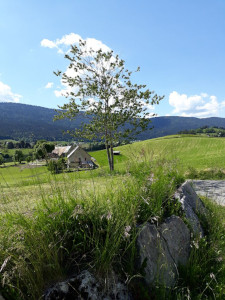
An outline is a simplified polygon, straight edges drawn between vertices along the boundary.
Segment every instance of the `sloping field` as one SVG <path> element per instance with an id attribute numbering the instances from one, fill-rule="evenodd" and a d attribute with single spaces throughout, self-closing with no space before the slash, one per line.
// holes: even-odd
<path id="1" fill-rule="evenodd" d="M 195 136 L 191 136 L 187 137 L 179 135 L 174 136 L 169 136 L 162 138 L 153 139 L 134 143 L 134 144 L 122 146 L 115 149 L 121 152 L 121 157 L 116 157 L 117 161 L 116 168 L 121 169 L 122 165 L 125 166 L 128 161 L 136 160 L 140 153 L 146 161 L 150 161 L 158 159 L 172 159 L 176 160 L 178 164 L 184 171 L 191 167 L 198 169 L 217 168 L 225 169 L 225 138 L 215 138 Z M 90 153 L 99 162 L 101 166 L 107 166 L 107 160 L 105 150 Z"/>

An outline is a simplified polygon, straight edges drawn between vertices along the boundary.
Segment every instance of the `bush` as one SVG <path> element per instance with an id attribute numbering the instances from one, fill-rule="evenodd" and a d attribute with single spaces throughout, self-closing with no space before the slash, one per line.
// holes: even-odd
<path id="1" fill-rule="evenodd" d="M 1 166 L 4 162 L 4 159 L 2 155 L 0 153 L 0 164 Z"/>
<path id="2" fill-rule="evenodd" d="M 66 162 L 64 158 L 61 158 L 57 160 L 50 160 L 48 163 L 47 167 L 49 171 L 53 174 L 57 174 L 63 171 L 66 167 Z"/>
<path id="3" fill-rule="evenodd" d="M 24 158 L 23 152 L 20 150 L 16 150 L 14 154 L 13 159 L 16 163 L 17 162 L 21 163 Z"/>
<path id="4" fill-rule="evenodd" d="M 26 157 L 27 164 L 28 163 L 32 161 L 32 155 L 31 157 L 30 155 Z"/>

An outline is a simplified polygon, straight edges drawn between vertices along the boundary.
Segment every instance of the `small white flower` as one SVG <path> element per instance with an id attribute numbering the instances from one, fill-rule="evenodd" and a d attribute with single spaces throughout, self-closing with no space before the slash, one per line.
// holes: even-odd
<path id="1" fill-rule="evenodd" d="M 193 244 L 196 249 L 199 249 L 199 246 L 198 241 L 193 241 Z"/>
<path id="2" fill-rule="evenodd" d="M 112 215 L 109 211 L 106 217 L 107 220 L 111 220 L 112 219 Z"/>
<path id="3" fill-rule="evenodd" d="M 131 235 L 127 232 L 124 233 L 125 238 L 129 238 L 130 236 Z"/>
<path id="4" fill-rule="evenodd" d="M 216 280 L 215 274 L 214 273 L 210 273 L 210 278 Z"/>
<path id="5" fill-rule="evenodd" d="M 124 234 L 125 238 L 129 238 L 130 236 L 129 231 L 130 233 L 131 227 L 132 226 L 128 225 L 124 227 L 126 228 L 125 229 Z"/>
<path id="6" fill-rule="evenodd" d="M 125 232 L 129 232 L 131 229 L 131 225 L 130 227 L 129 225 L 125 227 Z"/>

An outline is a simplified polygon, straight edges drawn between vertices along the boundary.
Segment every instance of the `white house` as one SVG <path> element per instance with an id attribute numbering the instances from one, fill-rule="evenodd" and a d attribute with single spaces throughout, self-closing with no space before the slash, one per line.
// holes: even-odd
<path id="1" fill-rule="evenodd" d="M 67 158 L 67 163 L 68 167 L 86 167 L 93 168 L 94 166 L 91 156 L 84 150 L 79 146 L 76 146 L 73 150 L 68 153 Z"/>
<path id="2" fill-rule="evenodd" d="M 57 147 L 55 147 L 50 156 L 53 159 L 57 159 L 61 157 L 67 157 L 67 167 L 70 168 L 84 167 L 89 168 L 93 168 L 94 166 L 94 162 L 93 164 L 92 158 L 86 151 L 79 146 L 75 145 L 71 145 L 73 146 Z"/>

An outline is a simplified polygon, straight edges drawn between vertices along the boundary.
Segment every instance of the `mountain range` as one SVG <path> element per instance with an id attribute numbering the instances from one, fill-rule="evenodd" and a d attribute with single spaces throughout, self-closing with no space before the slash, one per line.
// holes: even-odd
<path id="1" fill-rule="evenodd" d="M 76 120 L 71 121 L 66 119 L 57 121 L 53 121 L 53 117 L 57 114 L 56 110 L 37 106 L 15 103 L 6 103 L 0 102 L 0 139 L 33 140 L 37 139 L 58 140 L 70 140 L 71 136 L 62 134 L 64 131 L 79 127 L 84 119 L 82 112 L 77 116 Z M 137 136 L 137 140 L 144 140 L 178 133 L 180 131 L 194 129 L 204 126 L 212 126 L 225 127 L 225 118 L 214 117 L 201 119 L 192 117 L 165 116 L 153 118 L 150 126 L 149 129 Z M 150 128 L 155 127 L 151 130 Z"/>

